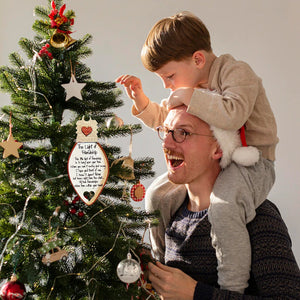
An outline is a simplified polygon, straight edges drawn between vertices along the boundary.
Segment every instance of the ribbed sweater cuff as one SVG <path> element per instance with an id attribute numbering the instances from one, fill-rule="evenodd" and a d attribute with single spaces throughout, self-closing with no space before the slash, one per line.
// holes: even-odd
<path id="1" fill-rule="evenodd" d="M 198 282 L 195 288 L 193 300 L 200 300 L 198 299 L 205 300 L 211 300 L 213 295 L 213 287 L 210 286 L 200 282 Z"/>

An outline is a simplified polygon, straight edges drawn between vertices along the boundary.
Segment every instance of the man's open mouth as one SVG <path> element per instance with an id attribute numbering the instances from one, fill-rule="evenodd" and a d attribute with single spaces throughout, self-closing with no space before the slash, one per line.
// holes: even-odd
<path id="1" fill-rule="evenodd" d="M 165 149 L 164 151 L 166 155 L 166 157 L 169 163 L 172 168 L 176 168 L 180 166 L 184 161 L 183 157 L 182 156 L 182 155 L 177 154 L 173 153 L 169 150 L 167 150 Z"/>

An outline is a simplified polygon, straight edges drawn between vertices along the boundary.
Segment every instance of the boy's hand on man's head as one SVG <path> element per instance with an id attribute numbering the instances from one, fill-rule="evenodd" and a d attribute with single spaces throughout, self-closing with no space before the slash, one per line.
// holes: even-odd
<path id="1" fill-rule="evenodd" d="M 189 106 L 191 98 L 193 94 L 194 90 L 194 88 L 188 88 L 182 87 L 184 88 L 180 88 L 171 93 L 168 99 L 168 103 L 167 106 L 168 110 L 169 110 L 175 107 L 183 105 Z"/>
<path id="2" fill-rule="evenodd" d="M 141 81 L 138 77 L 131 75 L 122 75 L 116 79 L 115 82 L 123 85 L 127 94 L 129 98 L 133 100 L 136 108 L 139 112 L 145 109 L 149 102 L 149 101 L 148 97 L 144 94 Z"/>

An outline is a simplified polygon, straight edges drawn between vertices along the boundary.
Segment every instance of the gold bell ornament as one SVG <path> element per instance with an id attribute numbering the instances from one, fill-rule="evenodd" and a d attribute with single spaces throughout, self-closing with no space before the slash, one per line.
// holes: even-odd
<path id="1" fill-rule="evenodd" d="M 133 160 L 131 155 L 132 153 L 132 129 L 131 131 L 130 143 L 129 150 L 129 155 L 125 157 L 122 157 L 112 162 L 112 166 L 120 162 L 120 161 L 122 162 L 121 167 L 126 169 L 130 172 L 127 174 L 118 174 L 118 178 L 119 177 L 122 179 L 129 180 L 133 180 L 135 179 L 134 170 L 134 160 Z"/>
<path id="2" fill-rule="evenodd" d="M 76 40 L 71 38 L 69 34 L 64 33 L 57 30 L 56 30 L 52 36 L 50 40 L 50 44 L 55 48 L 61 49 L 62 48 L 67 48 L 71 46 Z"/>

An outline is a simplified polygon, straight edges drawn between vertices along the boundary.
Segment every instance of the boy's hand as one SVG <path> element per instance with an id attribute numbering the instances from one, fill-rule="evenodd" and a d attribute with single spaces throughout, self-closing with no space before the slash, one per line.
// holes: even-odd
<path id="1" fill-rule="evenodd" d="M 168 103 L 167 106 L 168 110 L 178 106 L 183 105 L 189 106 L 191 98 L 193 94 L 194 90 L 193 88 L 187 88 L 183 87 L 185 88 L 180 88 L 171 93 L 168 99 Z"/>
<path id="2" fill-rule="evenodd" d="M 145 109 L 149 102 L 149 101 L 148 97 L 144 94 L 142 87 L 141 81 L 138 77 L 130 75 L 122 75 L 115 80 L 116 83 L 119 83 L 123 85 L 128 96 L 128 97 L 134 101 L 134 104 L 138 112 L 140 112 Z"/>

